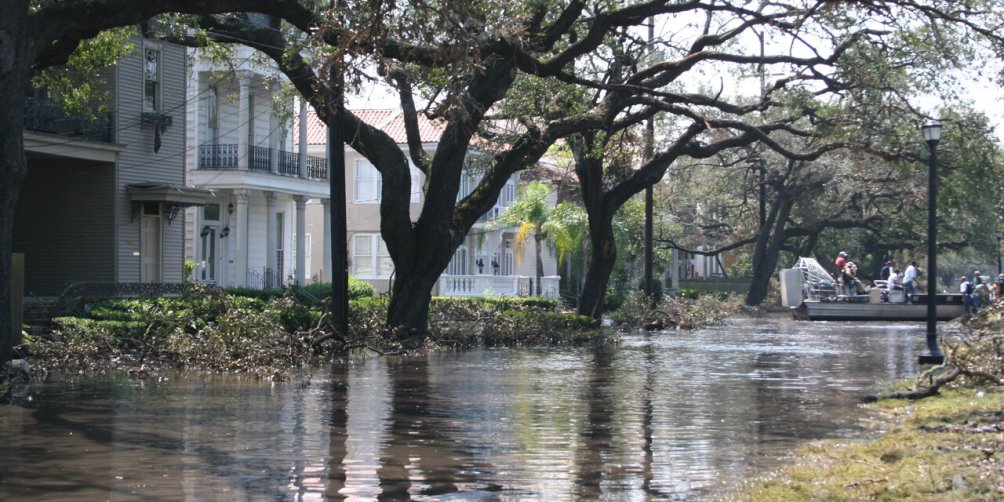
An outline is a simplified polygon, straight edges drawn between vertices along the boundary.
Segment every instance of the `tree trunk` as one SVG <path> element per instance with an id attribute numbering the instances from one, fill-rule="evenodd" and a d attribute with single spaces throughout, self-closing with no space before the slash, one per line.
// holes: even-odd
<path id="1" fill-rule="evenodd" d="M 11 284 L 12 274 L 13 230 L 18 194 L 27 173 L 23 139 L 23 116 L 31 59 L 25 56 L 25 48 L 18 42 L 24 38 L 19 34 L 19 28 L 25 25 L 24 8 L 21 2 L 1 2 L 0 7 L 0 90 L 0 147 L 0 364 L 11 359 L 13 346 L 20 333 L 21 326 L 13 326 Z"/>
<path id="2" fill-rule="evenodd" d="M 578 315 L 587 315 L 599 322 L 604 312 L 604 302 L 606 290 L 616 261 L 616 246 L 613 233 L 612 222 L 609 218 L 604 218 L 604 223 L 595 226 L 590 233 L 591 251 L 591 259 L 586 275 L 585 282 L 577 311 Z"/>
<path id="3" fill-rule="evenodd" d="M 753 275 L 746 299 L 746 305 L 760 305 L 767 296 L 769 291 L 770 281 L 777 266 L 781 249 L 785 239 L 785 228 L 793 203 L 792 199 L 785 194 L 779 194 L 766 221 L 766 226 L 762 228 L 756 244 L 753 259 Z"/>
<path id="4" fill-rule="evenodd" d="M 439 272 L 433 273 L 426 271 L 421 273 L 406 272 L 397 274 L 388 308 L 387 321 L 387 327 L 408 340 L 419 343 L 427 332 L 432 289 L 438 279 Z"/>

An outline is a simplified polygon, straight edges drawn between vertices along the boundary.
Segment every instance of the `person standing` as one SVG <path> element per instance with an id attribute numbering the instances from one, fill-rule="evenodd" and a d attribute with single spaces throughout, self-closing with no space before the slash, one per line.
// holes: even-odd
<path id="1" fill-rule="evenodd" d="M 998 275 L 998 279 L 994 286 L 995 299 L 999 303 L 1004 301 L 1004 272 Z"/>
<path id="2" fill-rule="evenodd" d="M 916 267 L 917 263 L 916 261 L 911 261 L 910 265 L 906 269 L 903 276 L 903 284 L 907 301 L 911 304 L 915 293 L 915 288 L 914 283 L 918 272 Z"/>
<path id="3" fill-rule="evenodd" d="M 837 269 L 838 274 L 842 273 L 847 263 L 847 252 L 841 251 L 838 255 L 834 262 Z"/>
<path id="4" fill-rule="evenodd" d="M 890 260 L 886 262 L 884 267 L 880 270 L 879 279 L 888 281 L 891 274 L 894 268 L 894 261 Z"/>
<path id="5" fill-rule="evenodd" d="M 989 299 L 989 295 L 990 291 L 988 286 L 983 279 L 979 271 L 974 271 L 973 278 L 971 284 L 973 301 L 972 302 L 974 315 Z"/>
<path id="6" fill-rule="evenodd" d="M 973 306 L 972 284 L 968 281 L 966 276 L 961 276 L 959 290 L 962 296 L 964 308 L 964 314 L 975 313 Z"/>

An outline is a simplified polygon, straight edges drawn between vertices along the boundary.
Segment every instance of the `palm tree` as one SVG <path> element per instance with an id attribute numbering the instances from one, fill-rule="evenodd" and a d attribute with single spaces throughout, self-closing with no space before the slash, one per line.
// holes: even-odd
<path id="1" fill-rule="evenodd" d="M 559 260 L 569 255 L 581 240 L 585 222 L 585 216 L 582 208 L 568 203 L 561 203 L 551 208 L 549 198 L 552 189 L 546 182 L 534 181 L 523 186 L 518 196 L 491 225 L 491 229 L 510 228 L 518 228 L 515 238 L 516 259 L 521 261 L 523 246 L 527 239 L 533 237 L 535 245 L 536 271 L 536 286 L 535 293 L 538 297 L 541 293 L 540 287 L 543 268 L 541 253 L 542 249 L 541 244 L 546 238 L 551 243 Z"/>

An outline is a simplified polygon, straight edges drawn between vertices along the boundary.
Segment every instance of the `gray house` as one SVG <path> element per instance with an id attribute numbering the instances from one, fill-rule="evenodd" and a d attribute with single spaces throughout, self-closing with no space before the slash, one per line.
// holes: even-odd
<path id="1" fill-rule="evenodd" d="M 184 207 L 203 204 L 213 195 L 209 191 L 185 188 L 185 90 L 187 71 L 185 48 L 153 39 L 135 37 L 136 52 L 106 71 L 110 95 L 106 112 L 87 118 L 69 116 L 42 92 L 36 92 L 25 108 L 25 146 L 28 168 L 27 177 L 18 202 L 14 231 L 14 252 L 25 254 L 25 294 L 31 296 L 57 296 L 71 283 L 181 283 L 184 279 L 183 253 Z"/>

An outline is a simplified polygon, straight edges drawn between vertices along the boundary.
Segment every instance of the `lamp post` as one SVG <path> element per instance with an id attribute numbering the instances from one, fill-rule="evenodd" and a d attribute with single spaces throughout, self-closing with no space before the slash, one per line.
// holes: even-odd
<path id="1" fill-rule="evenodd" d="M 931 119 L 921 126 L 923 136 L 929 147 L 929 187 L 928 234 L 927 327 L 926 338 L 929 354 L 920 356 L 919 363 L 939 364 L 943 363 L 944 357 L 938 346 L 936 324 L 936 284 L 937 280 L 936 257 L 937 221 L 936 210 L 938 182 L 936 148 L 941 138 L 942 126 L 938 121 Z"/>

